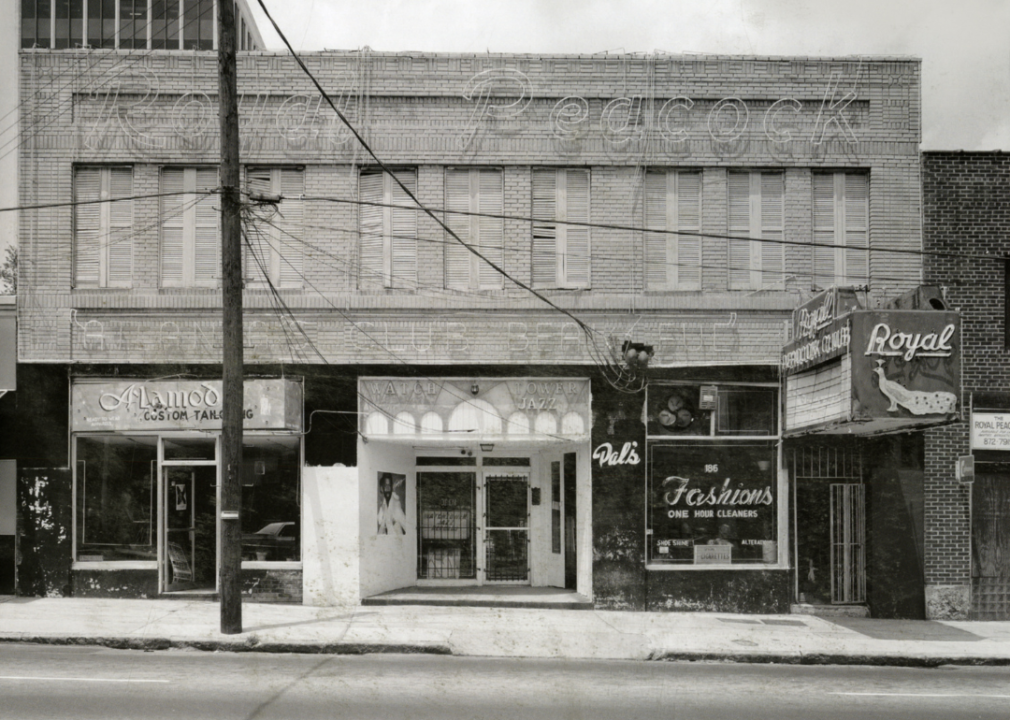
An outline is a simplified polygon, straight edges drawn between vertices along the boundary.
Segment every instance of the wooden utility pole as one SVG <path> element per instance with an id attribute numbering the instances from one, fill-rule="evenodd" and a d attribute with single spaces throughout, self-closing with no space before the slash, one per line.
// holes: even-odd
<path id="1" fill-rule="evenodd" d="M 244 413 L 241 233 L 241 213 L 235 12 L 232 0 L 218 0 L 219 92 L 221 151 L 220 183 L 221 187 L 223 338 L 223 381 L 222 484 L 219 509 L 221 534 L 220 597 L 220 631 L 225 634 L 242 633 L 241 580 L 241 481 L 243 418 Z"/>

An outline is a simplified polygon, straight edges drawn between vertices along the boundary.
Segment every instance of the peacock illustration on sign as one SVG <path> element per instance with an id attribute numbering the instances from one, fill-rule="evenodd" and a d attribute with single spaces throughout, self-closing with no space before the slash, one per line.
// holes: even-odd
<path id="1" fill-rule="evenodd" d="M 890 402 L 887 412 L 897 412 L 899 405 L 914 415 L 947 414 L 952 413 L 956 410 L 957 397 L 954 393 L 943 391 L 928 392 L 916 390 L 910 390 L 898 383 L 886 377 L 883 368 L 884 360 L 877 360 L 873 371 L 878 377 L 878 385 L 881 393 L 887 397 Z"/>

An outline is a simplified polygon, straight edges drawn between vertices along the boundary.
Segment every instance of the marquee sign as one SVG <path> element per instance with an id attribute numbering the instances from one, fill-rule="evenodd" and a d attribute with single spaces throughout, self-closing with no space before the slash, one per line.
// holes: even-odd
<path id="1" fill-rule="evenodd" d="M 848 315 L 861 307 L 860 299 L 855 288 L 832 288 L 816 296 L 796 309 L 793 314 L 793 339 L 783 350 L 781 365 L 784 373 L 793 374 L 836 358 L 848 352 L 851 339 Z"/>
<path id="2" fill-rule="evenodd" d="M 957 420 L 960 415 L 960 378 L 961 356 L 960 318 L 957 312 L 923 310 L 858 311 L 848 314 L 844 352 L 834 352 L 833 332 L 821 335 L 820 344 L 831 346 L 833 364 L 822 359 L 806 363 L 797 360 L 785 369 L 786 433 L 811 432 L 865 434 L 896 431 Z M 784 364 L 798 352 L 797 343 L 792 343 L 784 349 Z"/>
<path id="3" fill-rule="evenodd" d="M 75 381 L 71 390 L 72 431 L 221 430 L 223 409 L 222 380 L 163 381 L 139 379 L 108 381 Z M 244 381 L 243 426 L 245 430 L 277 430 L 300 431 L 302 414 L 302 390 L 300 381 L 285 379 L 252 379 Z"/>
<path id="4" fill-rule="evenodd" d="M 567 439 L 580 440 L 587 438 L 591 426 L 589 414 L 589 381 L 585 379 L 533 378 L 444 378 L 373 377 L 359 379 L 359 420 L 361 433 L 367 438 L 398 437 L 408 439 L 423 434 L 426 440 L 449 439 L 457 443 L 462 440 L 521 439 L 526 441 Z"/>

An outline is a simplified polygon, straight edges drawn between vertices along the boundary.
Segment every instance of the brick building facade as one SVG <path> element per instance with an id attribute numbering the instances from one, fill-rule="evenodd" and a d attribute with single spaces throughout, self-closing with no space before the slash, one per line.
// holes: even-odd
<path id="1" fill-rule="evenodd" d="M 827 285 L 862 285 L 872 306 L 920 283 L 920 236 L 920 63 L 906 59 L 382 54 L 363 51 L 310 54 L 305 63 L 391 173 L 384 175 L 289 57 L 259 52 L 239 55 L 242 156 L 247 194 L 246 363 L 259 389 L 284 385 L 276 403 L 247 410 L 247 587 L 306 602 L 358 602 L 388 590 L 418 584 L 499 582 L 567 587 L 600 607 L 784 611 L 799 598 L 790 533 L 794 493 L 779 421 L 778 365 L 794 307 Z M 25 50 L 21 55 L 22 126 L 30 135 L 21 159 L 21 205 L 20 237 L 23 266 L 18 320 L 21 391 L 20 523 L 37 535 L 19 570 L 20 593 L 166 594 L 195 584 L 213 592 L 215 423 L 204 414 L 220 373 L 220 308 L 216 247 L 217 80 L 214 54 L 153 52 L 123 58 L 94 52 Z M 623 343 L 649 348 L 648 373 L 628 368 Z M 711 493 L 720 515 L 689 506 L 693 492 Z M 284 544 L 285 528 L 301 526 L 293 546 Z M 411 193 L 439 219 L 412 209 Z M 677 491 L 670 480 L 697 474 Z"/>
<path id="2" fill-rule="evenodd" d="M 1010 361 L 1007 356 L 1007 296 L 1006 239 L 1010 226 L 1010 156 L 1003 153 L 927 152 L 923 154 L 925 282 L 945 287 L 948 303 L 962 312 L 964 353 L 963 378 L 966 413 L 963 423 L 932 430 L 926 433 L 926 578 L 930 616 L 939 619 L 1005 619 L 1010 616 L 1010 540 L 1010 498 L 1007 494 L 1007 460 L 1001 431 L 986 435 L 984 424 L 1010 408 Z M 976 479 L 972 484 L 958 483 L 955 466 L 958 456 L 975 455 Z M 977 420 L 980 424 L 974 442 L 972 428 Z"/>

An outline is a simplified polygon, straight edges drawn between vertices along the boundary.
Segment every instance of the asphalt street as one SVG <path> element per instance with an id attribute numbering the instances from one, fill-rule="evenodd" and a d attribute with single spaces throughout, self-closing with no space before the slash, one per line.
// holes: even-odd
<path id="1" fill-rule="evenodd" d="M 80 647 L 1 645 L 0 650 L 0 718 L 17 720 L 211 718 L 218 720 L 262 720 L 282 718 L 464 720 L 517 718 L 537 720 L 644 719 L 695 720 L 853 718 L 944 718 L 1007 718 L 1010 705 L 1010 667 L 945 667 L 933 669 L 601 661 L 495 659 L 392 655 L 340 656 L 177 651 L 149 652 Z"/>

